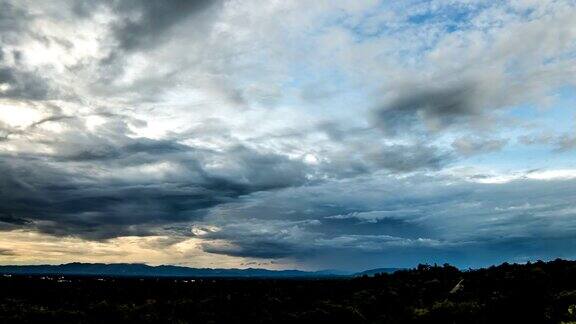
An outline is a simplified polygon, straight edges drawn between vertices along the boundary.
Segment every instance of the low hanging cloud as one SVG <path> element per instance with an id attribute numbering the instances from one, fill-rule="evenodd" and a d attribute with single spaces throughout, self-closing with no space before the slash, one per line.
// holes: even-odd
<path id="1" fill-rule="evenodd" d="M 491 249 L 498 248 L 504 260 L 531 244 L 528 253 L 533 258 L 541 258 L 548 252 L 570 255 L 574 250 L 562 250 L 560 246 L 573 240 L 570 234 L 576 224 L 572 220 L 575 210 L 571 202 L 574 183 L 573 179 L 547 180 L 514 180 L 504 184 L 499 183 L 485 184 L 473 181 L 474 177 L 467 181 L 437 177 L 424 179 L 419 175 L 402 180 L 367 179 L 300 188 L 246 197 L 246 205 L 241 202 L 221 205 L 204 219 L 212 230 L 197 234 L 207 242 L 202 247 L 207 252 L 219 254 L 259 258 L 281 258 L 296 259 L 306 263 L 318 262 L 332 253 L 339 253 L 341 258 L 331 259 L 328 264 L 340 261 L 343 267 L 349 259 L 363 255 L 374 259 L 368 266 L 376 266 L 388 258 L 393 258 L 396 264 L 412 264 L 424 249 L 430 256 L 437 257 L 441 255 L 456 263 L 463 258 L 481 266 L 491 258 Z M 554 188 L 561 189 L 563 193 L 550 198 L 540 194 Z M 559 242 L 550 250 L 541 247 L 540 243 L 549 240 Z M 450 186 L 440 185 L 450 181 Z"/>
<path id="2" fill-rule="evenodd" d="M 243 195 L 262 190 L 270 190 L 303 184 L 306 180 L 302 166 L 279 156 L 262 155 L 244 148 L 238 148 L 232 153 L 226 155 L 227 162 L 235 164 L 233 169 L 220 171 L 203 167 L 201 160 L 215 158 L 205 151 L 198 155 L 164 143 L 151 143 L 149 141 L 116 148 L 110 152 L 105 151 L 84 153 L 66 157 L 65 163 L 69 166 L 70 171 L 48 166 L 34 158 L 4 159 L 0 167 L 5 175 L 0 185 L 2 207 L 0 207 L 1 220 L 12 225 L 35 228 L 56 235 L 77 235 L 94 239 L 108 238 L 123 235 L 146 235 L 154 232 L 154 228 L 167 224 L 190 221 L 201 218 L 208 208 L 224 203 Z M 111 163 L 102 174 L 90 174 L 90 164 L 95 163 Z M 124 169 L 124 178 L 118 178 L 113 174 Z M 150 228 L 138 227 L 147 224 Z M 63 161 L 58 156 L 55 161 Z"/>

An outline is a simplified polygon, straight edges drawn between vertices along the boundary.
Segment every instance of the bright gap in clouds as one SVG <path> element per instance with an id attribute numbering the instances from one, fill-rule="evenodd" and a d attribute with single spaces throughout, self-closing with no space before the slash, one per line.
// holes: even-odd
<path id="1" fill-rule="evenodd" d="M 198 266 L 245 267 L 256 264 L 268 268 L 337 268 L 353 270 L 448 262 L 464 267 L 496 263 L 576 256 L 576 199 L 575 128 L 576 7 L 573 1 L 458 2 L 441 0 L 403 1 L 270 1 L 248 0 L 84 1 L 60 0 L 51 2 L 0 0 L 0 244 L 0 263 L 54 263 L 67 261 L 171 263 Z"/>
<path id="2" fill-rule="evenodd" d="M 0 103 L 0 122 L 1 122 L 11 127 L 20 128 L 24 128 L 31 125 L 43 118 L 43 113 L 32 107 L 27 106 L 24 104 L 16 102 L 8 102 L 6 103 Z"/>

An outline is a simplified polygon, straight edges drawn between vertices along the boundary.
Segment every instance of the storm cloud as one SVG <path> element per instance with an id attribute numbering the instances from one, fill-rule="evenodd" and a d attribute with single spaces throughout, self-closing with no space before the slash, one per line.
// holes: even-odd
<path id="1" fill-rule="evenodd" d="M 205 218 L 210 229 L 196 234 L 209 241 L 203 247 L 206 251 L 230 255 L 275 258 L 279 256 L 298 258 L 306 262 L 316 262 L 333 253 L 341 254 L 344 267 L 347 259 L 360 256 L 375 258 L 371 266 L 392 258 L 398 263 L 410 264 L 417 261 L 417 256 L 422 257 L 421 250 L 425 250 L 428 258 L 434 259 L 440 256 L 453 263 L 480 265 L 490 261 L 492 248 L 503 249 L 499 260 L 505 260 L 529 245 L 534 257 L 544 258 L 548 252 L 566 256 L 575 252 L 562 249 L 563 244 L 572 240 L 570 234 L 575 226 L 571 220 L 575 211 L 572 203 L 575 180 L 557 180 L 539 181 L 536 173 L 503 183 L 492 183 L 485 178 L 480 183 L 477 176 L 470 176 L 466 182 L 440 177 L 424 179 L 417 175 L 406 180 L 392 180 L 358 179 L 338 184 L 321 185 L 267 194 L 259 194 L 257 198 L 246 198 L 246 205 L 235 203 L 220 206 Z M 548 239 L 559 243 L 546 247 L 539 245 Z M 503 248 L 508 244 L 518 244 L 513 251 Z M 261 218 L 254 215 L 267 215 Z"/>
<path id="2" fill-rule="evenodd" d="M 306 182 L 302 165 L 279 156 L 259 154 L 241 146 L 226 155 L 227 163 L 233 164 L 233 169 L 222 172 L 216 169 L 209 170 L 204 166 L 207 161 L 222 159 L 222 154 L 204 151 L 196 152 L 172 143 L 148 141 L 134 141 L 123 146 L 104 146 L 88 147 L 78 152 L 65 152 L 62 156 L 17 158 L 4 157 L 0 167 L 4 176 L 0 185 L 2 207 L 0 211 L 3 222 L 25 227 L 31 227 L 57 235 L 77 235 L 95 239 L 100 239 L 132 234 L 141 235 L 151 234 L 156 226 L 199 219 L 211 207 L 253 192 L 301 185 Z M 91 172 L 93 163 L 99 163 L 104 170 Z M 114 172 L 124 169 L 124 177 L 116 177 Z M 68 170 L 62 169 L 61 164 L 68 165 Z M 46 158 L 54 162 L 49 163 L 43 162 Z M 139 226 L 149 224 L 149 228 Z"/>

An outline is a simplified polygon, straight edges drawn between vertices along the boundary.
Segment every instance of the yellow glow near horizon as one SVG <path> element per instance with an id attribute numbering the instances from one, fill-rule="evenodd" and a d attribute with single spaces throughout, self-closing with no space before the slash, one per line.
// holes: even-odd
<path id="1" fill-rule="evenodd" d="M 130 236 L 120 237 L 104 241 L 91 241 L 73 237 L 56 237 L 31 231 L 16 230 L 0 232 L 0 264 L 20 265 L 41 264 L 60 264 L 74 262 L 101 263 L 144 263 L 152 265 L 175 264 L 192 267 L 237 268 L 254 264 L 254 260 L 224 255 L 217 255 L 205 252 L 201 248 L 200 244 L 203 240 L 196 238 L 184 238 L 180 241 L 174 242 L 172 238 L 165 236 L 152 236 L 146 237 Z M 266 264 L 266 268 L 282 268 L 286 264 Z"/>

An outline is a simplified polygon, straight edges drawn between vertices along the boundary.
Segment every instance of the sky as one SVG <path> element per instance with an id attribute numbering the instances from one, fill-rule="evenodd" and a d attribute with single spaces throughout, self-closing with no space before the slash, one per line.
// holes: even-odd
<path id="1" fill-rule="evenodd" d="M 184 265 L 194 267 L 361 270 L 379 267 L 411 267 L 421 263 L 450 263 L 463 268 L 513 262 L 576 257 L 576 2 L 572 0 L 407 0 L 401 1 L 305 0 L 0 0 L 0 264 L 56 264 L 70 262 L 129 262 Z"/>

